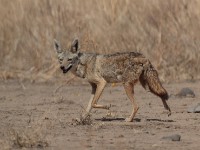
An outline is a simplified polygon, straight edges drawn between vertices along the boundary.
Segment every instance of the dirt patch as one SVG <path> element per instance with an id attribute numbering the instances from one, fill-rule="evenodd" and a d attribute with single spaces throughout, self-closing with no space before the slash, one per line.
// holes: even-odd
<path id="1" fill-rule="evenodd" d="M 186 113 L 189 106 L 199 101 L 200 81 L 192 82 L 174 83 L 164 85 L 171 96 L 168 102 L 172 110 L 172 114 L 169 118 L 159 98 L 147 92 L 139 85 L 135 87 L 135 97 L 140 108 L 133 122 L 128 123 L 123 120 L 131 114 L 131 104 L 127 98 L 123 87 L 119 86 L 113 87 L 108 85 L 99 101 L 99 104 L 111 104 L 111 108 L 109 111 L 105 110 L 93 109 L 91 116 L 87 121 L 91 121 L 88 125 L 76 124 L 72 123 L 74 119 L 80 118 L 80 115 L 86 107 L 89 100 L 91 88 L 89 84 L 75 84 L 67 85 L 61 88 L 55 93 L 55 90 L 61 85 L 54 83 L 41 83 L 43 84 L 20 83 L 16 81 L 9 81 L 0 83 L 0 142 L 4 149 L 12 149 L 22 147 L 29 149 L 41 147 L 45 149 L 133 149 L 194 149 L 198 149 L 200 145 L 199 142 L 200 137 L 199 128 L 200 119 L 198 113 Z M 172 96 L 185 87 L 190 87 L 195 93 L 195 98 L 187 97 L 183 98 Z M 167 140 L 162 140 L 162 137 L 173 135 L 177 134 L 181 136 L 181 140 L 179 142 Z"/>

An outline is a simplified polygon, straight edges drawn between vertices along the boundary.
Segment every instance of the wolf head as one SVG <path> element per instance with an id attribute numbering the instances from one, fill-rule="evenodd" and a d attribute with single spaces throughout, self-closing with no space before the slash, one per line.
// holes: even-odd
<path id="1" fill-rule="evenodd" d="M 65 51 L 61 48 L 60 43 L 55 40 L 54 39 L 54 44 L 57 55 L 58 60 L 60 64 L 60 67 L 63 72 L 63 73 L 67 73 L 69 70 L 73 69 L 73 67 L 77 65 L 78 61 L 78 56 L 79 52 L 78 49 L 79 43 L 78 39 L 75 39 L 72 43 L 70 49 Z"/>

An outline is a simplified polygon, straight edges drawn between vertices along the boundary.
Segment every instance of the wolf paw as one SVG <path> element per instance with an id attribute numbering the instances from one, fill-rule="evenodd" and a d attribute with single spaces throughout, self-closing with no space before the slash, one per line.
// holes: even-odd
<path id="1" fill-rule="evenodd" d="M 82 119 L 84 119 L 90 116 L 90 113 L 86 112 L 88 113 L 85 113 L 82 115 L 81 116 Z"/>
<path id="2" fill-rule="evenodd" d="M 129 117 L 130 118 L 126 118 L 125 121 L 126 122 L 132 122 L 133 120 L 133 119 Z"/>
<path id="3" fill-rule="evenodd" d="M 167 113 L 169 118 L 170 115 L 171 117 L 171 111 L 170 111 Z"/>
<path id="4" fill-rule="evenodd" d="M 105 108 L 105 109 L 109 110 L 111 107 L 111 103 L 110 105 L 106 105 Z"/>

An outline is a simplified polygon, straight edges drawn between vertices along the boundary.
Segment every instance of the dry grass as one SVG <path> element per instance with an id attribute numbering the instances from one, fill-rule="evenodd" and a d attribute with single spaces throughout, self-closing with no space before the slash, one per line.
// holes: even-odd
<path id="1" fill-rule="evenodd" d="M 92 125 L 93 121 L 91 117 L 91 114 L 87 114 L 84 118 L 82 115 L 82 112 L 80 115 L 80 118 L 73 119 L 71 124 L 74 125 Z"/>
<path id="2" fill-rule="evenodd" d="M 39 131 L 32 128 L 29 128 L 25 129 L 25 131 L 19 131 L 21 132 L 14 130 L 12 130 L 11 133 L 12 139 L 11 139 L 13 142 L 13 147 L 14 147 L 23 148 L 21 147 L 30 148 L 40 148 L 47 147 L 49 145 L 47 141 L 43 138 L 46 138 L 42 136 L 45 136 Z"/>
<path id="3" fill-rule="evenodd" d="M 48 147 L 50 143 L 48 139 L 49 139 L 50 131 L 55 125 L 55 123 L 57 119 L 56 115 L 51 112 L 52 108 L 49 108 L 51 109 L 45 111 L 39 118 L 32 118 L 32 116 L 30 116 L 29 123 L 29 125 L 24 127 L 23 129 L 18 128 L 13 129 L 9 129 L 9 133 L 8 135 L 9 139 L 10 147 L 15 148 L 41 148 Z"/>
<path id="4" fill-rule="evenodd" d="M 62 76 L 58 70 L 58 66 L 53 47 L 53 38 L 60 40 L 63 46 L 67 48 L 74 37 L 78 36 L 81 41 L 81 47 L 84 51 L 88 51 L 102 53 L 110 53 L 120 51 L 140 51 L 151 60 L 158 70 L 162 80 L 170 81 L 181 80 L 199 79 L 200 69 L 198 65 L 200 60 L 199 47 L 200 49 L 200 24 L 200 0 L 166 0 L 123 0 L 73 0 L 75 1 L 63 0 L 56 1 L 52 0 L 16 0 L 14 1 L 0 0 L 0 51 L 0 78 L 5 80 L 10 78 L 29 79 L 32 81 L 43 81 L 50 80 L 56 76 Z"/>

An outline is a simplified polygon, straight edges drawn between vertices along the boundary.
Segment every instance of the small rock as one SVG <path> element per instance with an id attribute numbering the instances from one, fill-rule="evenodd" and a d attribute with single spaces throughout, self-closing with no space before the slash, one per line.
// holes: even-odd
<path id="1" fill-rule="evenodd" d="M 176 134 L 168 136 L 166 136 L 162 137 L 161 139 L 165 140 L 176 141 L 180 141 L 181 137 L 180 135 Z"/>
<path id="2" fill-rule="evenodd" d="M 190 113 L 200 113 L 200 103 L 193 105 L 188 108 L 187 112 Z"/>
<path id="3" fill-rule="evenodd" d="M 180 98 L 185 97 L 189 97 L 194 98 L 195 96 L 195 92 L 194 94 L 193 90 L 190 90 L 192 89 L 185 87 L 187 88 L 182 88 L 181 91 L 176 94 L 177 97 L 182 97 Z"/>
<path id="4" fill-rule="evenodd" d="M 120 136 L 119 134 L 119 138 L 123 138 L 125 136 L 121 134 Z"/>
<path id="5" fill-rule="evenodd" d="M 6 100 L 6 97 L 4 96 L 2 97 L 0 97 L 0 100 Z"/>
<path id="6" fill-rule="evenodd" d="M 159 147 L 159 145 L 157 144 L 153 144 L 152 147 Z"/>

